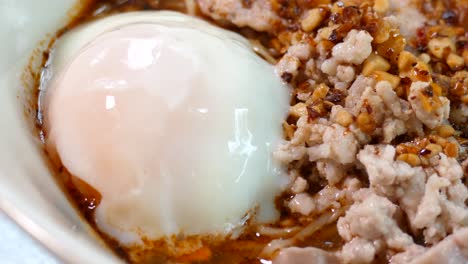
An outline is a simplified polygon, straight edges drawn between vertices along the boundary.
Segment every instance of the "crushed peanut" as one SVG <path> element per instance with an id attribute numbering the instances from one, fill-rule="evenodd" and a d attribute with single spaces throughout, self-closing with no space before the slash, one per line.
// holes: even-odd
<path id="1" fill-rule="evenodd" d="M 322 28 L 318 30 L 318 35 L 320 38 L 325 40 L 329 38 L 332 34 L 338 27 L 337 25 L 332 25 L 334 26 L 330 26 Z"/>
<path id="2" fill-rule="evenodd" d="M 305 16 L 301 22 L 301 27 L 303 31 L 308 32 L 312 31 L 313 30 L 317 27 L 318 27 L 321 22 L 323 19 L 322 13 L 320 9 L 319 8 L 315 8 L 308 11 Z"/>
<path id="3" fill-rule="evenodd" d="M 400 53 L 405 50 L 404 49 L 406 45 L 406 41 L 404 37 L 399 34 L 395 32 L 390 31 L 390 35 L 388 39 L 384 42 L 379 44 L 376 49 L 377 53 L 381 56 L 387 59 L 392 63 L 393 63 L 397 64 Z"/>
<path id="4" fill-rule="evenodd" d="M 431 59 L 431 57 L 426 53 L 422 53 L 421 55 L 420 53 L 419 59 L 425 63 L 427 64 L 430 63 Z"/>
<path id="5" fill-rule="evenodd" d="M 375 131 L 376 127 L 376 125 L 375 121 L 371 115 L 367 112 L 363 112 L 359 114 L 357 118 L 357 123 L 360 130 L 367 134 L 371 134 Z"/>
<path id="6" fill-rule="evenodd" d="M 458 155 L 458 147 L 456 143 L 450 142 L 449 144 L 448 142 L 444 149 L 444 152 L 447 156 L 452 157 L 457 157 Z"/>
<path id="7" fill-rule="evenodd" d="M 381 22 L 379 25 L 379 30 L 373 35 L 374 39 L 373 42 L 377 44 L 379 44 L 383 43 L 389 39 L 392 32 L 391 31 L 391 27 L 389 23 L 385 21 L 381 21 Z M 387 0 L 382 0 L 385 1 Z"/>
<path id="8" fill-rule="evenodd" d="M 426 153 L 425 157 L 426 155 L 429 158 L 439 154 L 443 150 L 441 146 L 436 144 L 431 143 L 426 146 L 425 145 L 425 149 L 429 151 L 420 151 L 423 153 Z"/>
<path id="9" fill-rule="evenodd" d="M 452 70 L 455 70 L 464 66 L 465 62 L 463 58 L 460 56 L 454 53 L 452 53 L 448 55 L 447 59 L 447 63 Z"/>
<path id="10" fill-rule="evenodd" d="M 336 115 L 336 122 L 342 126 L 344 127 L 348 127 L 353 121 L 353 117 L 350 113 L 345 110 L 339 110 Z"/>
<path id="11" fill-rule="evenodd" d="M 446 146 L 448 142 L 447 139 L 444 138 L 436 135 L 430 135 L 429 138 L 430 141 L 439 145 L 443 147 L 445 147 Z"/>
<path id="12" fill-rule="evenodd" d="M 447 38 L 435 38 L 431 40 L 430 40 L 428 44 L 428 48 L 430 53 L 439 59 L 447 56 L 452 52 L 456 50 L 455 45 L 455 44 L 451 39 Z"/>
<path id="13" fill-rule="evenodd" d="M 397 157 L 397 160 L 403 161 L 409 164 L 414 167 L 422 165 L 421 164 L 421 160 L 419 156 L 415 154 L 409 153 L 405 153 L 400 155 Z"/>
<path id="14" fill-rule="evenodd" d="M 368 76 L 374 72 L 376 71 L 380 71 L 385 72 L 389 70 L 391 66 L 389 62 L 387 60 L 380 56 L 376 54 L 371 54 L 364 62 L 362 72 L 364 75 Z"/>
<path id="15" fill-rule="evenodd" d="M 297 118 L 298 118 L 304 115 L 307 115 L 307 107 L 305 103 L 301 102 L 300 102 L 296 104 L 295 105 L 290 107 L 289 114 L 294 117 Z"/>
<path id="16" fill-rule="evenodd" d="M 326 84 L 322 83 L 316 87 L 311 97 L 312 101 L 317 101 L 326 97 L 327 94 L 330 89 Z"/>
<path id="17" fill-rule="evenodd" d="M 453 136 L 455 132 L 455 129 L 450 125 L 444 125 L 440 126 L 436 129 L 438 134 L 438 135 L 445 138 Z"/>
<path id="18" fill-rule="evenodd" d="M 376 12 L 383 13 L 387 12 L 388 8 L 389 10 L 390 5 L 388 0 L 375 0 L 374 7 L 374 9 Z"/>
<path id="19" fill-rule="evenodd" d="M 373 73 L 373 77 L 378 81 L 385 81 L 389 82 L 394 89 L 396 89 L 400 83 L 400 77 L 391 74 L 383 71 L 374 71 Z"/>
<path id="20" fill-rule="evenodd" d="M 411 53 L 407 51 L 403 51 L 399 54 L 398 61 L 398 67 L 400 71 L 400 72 L 404 72 L 408 71 L 416 65 L 418 61 L 417 57 L 415 56 Z"/>

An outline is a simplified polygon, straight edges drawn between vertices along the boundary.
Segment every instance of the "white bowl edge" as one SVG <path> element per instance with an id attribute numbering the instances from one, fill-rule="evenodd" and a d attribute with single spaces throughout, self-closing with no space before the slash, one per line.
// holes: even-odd
<path id="1" fill-rule="evenodd" d="M 42 243 L 54 253 L 67 263 L 96 263 L 109 264 L 122 262 L 107 249 L 97 238 L 92 229 L 79 215 L 57 185 L 53 176 L 44 161 L 39 145 L 38 138 L 31 133 L 31 125 L 25 116 L 21 93 L 28 89 L 24 84 L 23 74 L 30 58 L 42 40 L 46 40 L 42 45 L 43 49 L 47 44 L 47 37 L 64 25 L 69 17 L 68 12 L 75 4 L 75 0 L 50 0 L 46 3 L 42 1 L 30 0 L 0 0 L 0 126 L 0 208 L 23 228 Z"/>

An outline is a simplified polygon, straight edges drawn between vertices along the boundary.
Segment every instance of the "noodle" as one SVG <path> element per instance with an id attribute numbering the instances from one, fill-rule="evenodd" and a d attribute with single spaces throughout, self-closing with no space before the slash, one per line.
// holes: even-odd
<path id="1" fill-rule="evenodd" d="M 302 228 L 298 226 L 285 228 L 278 228 L 266 226 L 259 226 L 256 231 L 261 235 L 263 236 L 276 237 L 288 237 L 297 233 Z"/>
<path id="2" fill-rule="evenodd" d="M 272 256 L 276 251 L 286 247 L 292 246 L 299 241 L 304 241 L 308 237 L 312 235 L 318 230 L 326 225 L 330 224 L 336 221 L 340 216 L 344 214 L 348 207 L 343 207 L 341 208 L 332 210 L 332 211 L 322 215 L 314 221 L 312 222 L 292 237 L 288 239 L 279 239 L 273 240 L 269 243 L 267 245 L 262 251 L 261 256 Z"/>
<path id="3" fill-rule="evenodd" d="M 340 216 L 344 214 L 348 207 L 341 207 L 343 208 L 336 209 L 332 209 L 332 211 L 325 214 L 321 216 L 317 219 L 304 228 L 291 239 L 302 241 L 306 238 L 310 236 L 318 230 L 324 226 L 331 223 L 336 221 Z"/>
<path id="4" fill-rule="evenodd" d="M 292 246 L 294 244 L 294 240 L 292 238 L 288 239 L 280 239 L 273 240 L 269 243 L 267 245 L 262 251 L 260 255 L 261 257 L 265 257 L 267 258 L 273 256 L 273 253 L 280 249 Z"/>
<path id="5" fill-rule="evenodd" d="M 265 46 L 264 46 L 257 40 L 249 39 L 250 42 L 253 50 L 267 61 L 272 64 L 276 64 L 277 62 L 278 61 L 274 58 L 272 56 Z"/>

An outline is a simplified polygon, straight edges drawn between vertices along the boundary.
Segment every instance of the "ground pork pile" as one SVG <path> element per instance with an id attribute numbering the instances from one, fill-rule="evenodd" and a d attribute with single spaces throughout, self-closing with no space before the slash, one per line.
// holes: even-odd
<path id="1" fill-rule="evenodd" d="M 264 32 L 256 39 L 276 62 L 276 72 L 291 87 L 292 97 L 289 117 L 283 124 L 285 140 L 273 155 L 288 167 L 291 182 L 280 205 L 299 222 L 313 221 L 330 212 L 343 212 L 334 224 L 343 244 L 327 251 L 291 240 L 279 247 L 274 263 L 455 263 L 468 263 L 468 150 L 468 36 L 466 32 L 468 4 L 462 1 L 383 0 L 303 1 L 261 0 L 199 0 L 201 11 L 213 19 Z"/>
<path id="2" fill-rule="evenodd" d="M 248 26 L 259 31 L 269 31 L 273 25 L 280 23 L 280 19 L 272 9 L 270 1 L 266 0 L 249 1 L 233 0 L 200 0 L 198 1 L 200 9 L 214 19 L 225 23 L 230 22 L 240 27 Z"/>

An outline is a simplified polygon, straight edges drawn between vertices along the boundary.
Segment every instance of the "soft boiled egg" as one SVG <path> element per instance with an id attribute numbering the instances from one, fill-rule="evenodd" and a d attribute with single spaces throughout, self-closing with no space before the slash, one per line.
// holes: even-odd
<path id="1" fill-rule="evenodd" d="M 63 165 L 71 174 L 96 190 L 101 198 L 94 215 L 98 228 L 124 245 L 139 244 L 145 239 L 154 240 L 177 234 L 227 236 L 247 222 L 259 223 L 276 221 L 278 215 L 274 203 L 284 182 L 282 169 L 272 158 L 272 151 L 282 136 L 281 124 L 288 112 L 289 91 L 274 72 L 273 67 L 256 55 L 243 37 L 179 13 L 154 11 L 122 14 L 105 18 L 77 28 L 67 33 L 56 42 L 48 67 L 49 76 L 41 103 L 48 148 L 57 154 Z"/>

